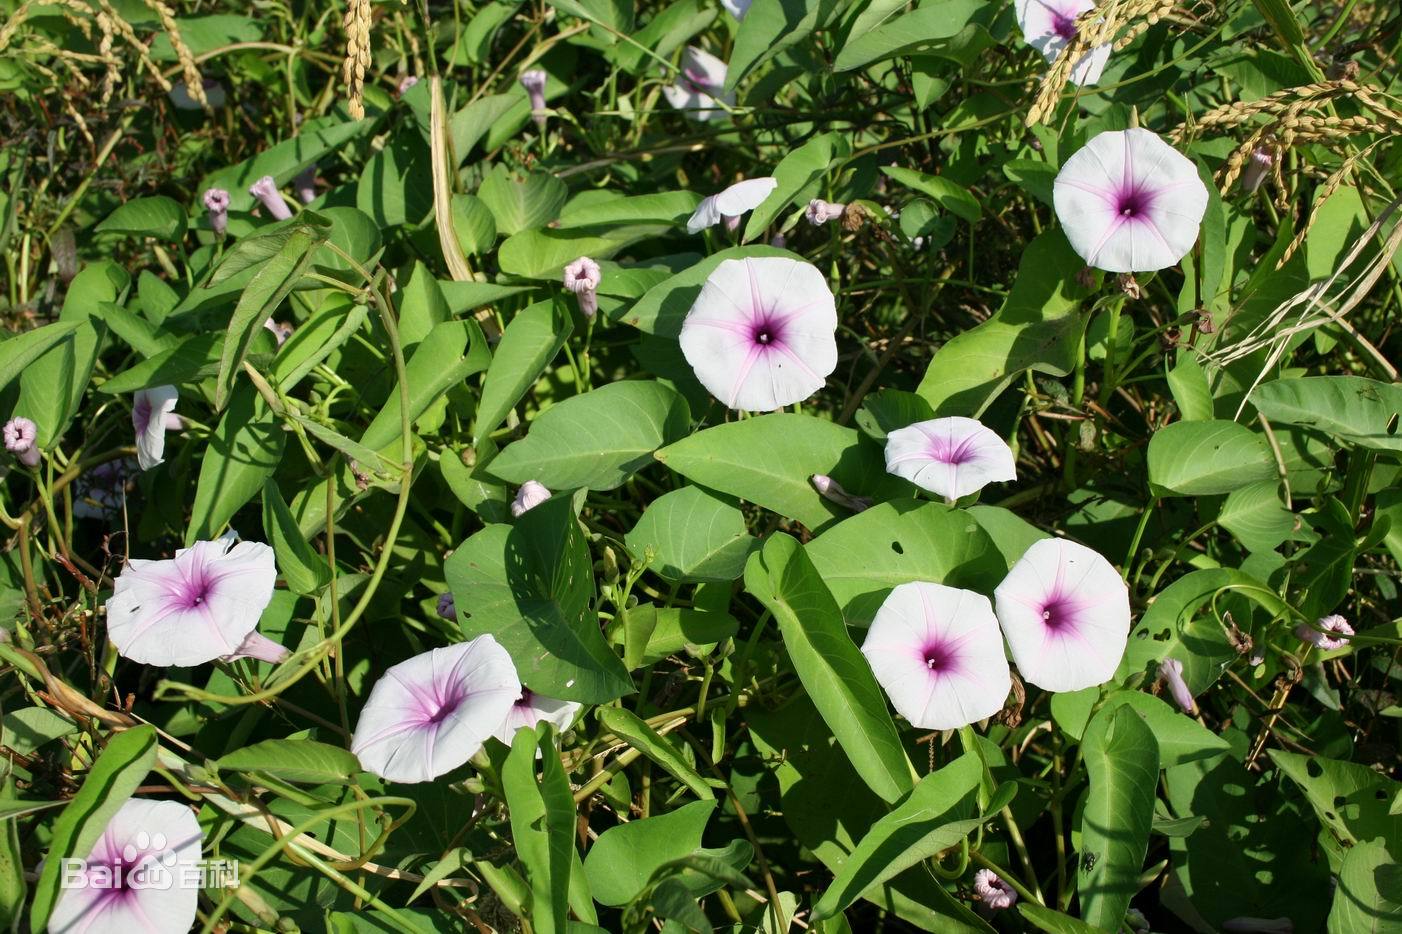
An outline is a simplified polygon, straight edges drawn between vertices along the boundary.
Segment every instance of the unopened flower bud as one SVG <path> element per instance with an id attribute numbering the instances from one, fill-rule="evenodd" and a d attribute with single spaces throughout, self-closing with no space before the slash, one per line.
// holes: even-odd
<path id="1" fill-rule="evenodd" d="M 873 503 L 871 498 L 849 494 L 839 483 L 828 476 L 819 474 L 810 476 L 810 482 L 819 494 L 830 501 L 854 512 L 861 512 L 871 507 Z"/>
<path id="2" fill-rule="evenodd" d="M 1017 893 L 993 871 L 988 869 L 981 869 L 975 874 L 974 890 L 981 901 L 991 909 L 998 910 L 1010 908 L 1017 900 Z"/>
<path id="3" fill-rule="evenodd" d="M 1295 630 L 1296 635 L 1303 641 L 1313 645 L 1324 651 L 1332 651 L 1348 645 L 1348 640 L 1333 637 L 1329 633 L 1336 633 L 1347 636 L 1353 635 L 1355 631 L 1343 616 L 1330 615 L 1319 619 L 1314 627 L 1302 623 Z"/>
<path id="4" fill-rule="evenodd" d="M 813 226 L 820 226 L 828 222 L 842 217 L 848 205 L 840 203 L 832 203 L 817 199 L 812 199 L 805 210 L 805 217 Z"/>
<path id="5" fill-rule="evenodd" d="M 40 462 L 40 451 L 37 444 L 37 427 L 32 420 L 22 417 L 13 417 L 2 427 L 5 449 L 14 454 L 19 462 L 29 467 L 36 467 Z"/>
<path id="6" fill-rule="evenodd" d="M 1161 677 L 1168 687 L 1175 701 L 1183 712 L 1190 715 L 1196 714 L 1197 708 L 1193 696 L 1183 677 L 1183 667 L 1180 660 L 1169 658 L 1160 662 L 1158 668 Z"/>
<path id="7" fill-rule="evenodd" d="M 397 94 L 401 97 L 411 88 L 417 84 L 419 80 L 417 76 L 413 75 L 406 75 L 400 81 L 397 90 Z"/>
<path id="8" fill-rule="evenodd" d="M 1251 154 L 1241 175 L 1241 183 L 1243 190 L 1249 193 L 1254 192 L 1262 185 L 1267 176 L 1271 172 L 1274 162 L 1274 157 L 1271 151 L 1265 147 L 1258 147 Z"/>
<path id="9" fill-rule="evenodd" d="M 203 197 L 203 202 L 207 210 L 209 222 L 215 234 L 222 237 L 226 233 L 228 218 L 227 211 L 229 204 L 229 194 L 226 190 L 218 188 L 212 188 L 205 191 Z"/>
<path id="10" fill-rule="evenodd" d="M 249 189 L 250 194 L 254 195 L 268 212 L 276 220 L 284 220 L 292 217 L 291 210 L 281 196 L 275 181 L 271 175 L 265 175 L 256 181 Z"/>
<path id="11" fill-rule="evenodd" d="M 546 121 L 546 101 L 544 92 L 548 74 L 542 69 L 532 69 L 524 72 L 519 76 L 519 82 L 527 92 L 531 105 L 533 118 L 538 128 L 544 129 Z"/>
<path id="12" fill-rule="evenodd" d="M 601 270 L 597 263 L 588 257 L 581 257 L 565 267 L 563 273 L 563 285 L 576 294 L 581 313 L 590 319 L 594 317 L 598 310 L 597 289 L 601 282 Z"/>
<path id="13" fill-rule="evenodd" d="M 551 491 L 538 481 L 528 480 L 519 490 L 510 507 L 513 517 L 519 517 L 529 510 L 549 500 L 551 496 Z"/>
<path id="14" fill-rule="evenodd" d="M 447 621 L 456 622 L 456 615 L 455 600 L 452 592 L 443 592 L 438 599 L 436 609 L 438 616 Z"/>

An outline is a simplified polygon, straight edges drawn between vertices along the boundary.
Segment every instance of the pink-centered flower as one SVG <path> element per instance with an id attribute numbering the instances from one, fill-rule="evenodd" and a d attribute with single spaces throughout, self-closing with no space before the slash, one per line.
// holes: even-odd
<path id="1" fill-rule="evenodd" d="M 420 79 L 414 75 L 405 75 L 400 81 L 397 87 L 397 95 L 401 97 L 409 90 L 417 84 Z"/>
<path id="2" fill-rule="evenodd" d="M 1183 676 L 1183 664 L 1178 659 L 1166 658 L 1159 663 L 1158 670 L 1176 703 L 1185 714 L 1192 715 L 1196 713 L 1197 707 L 1193 696 Z"/>
<path id="3" fill-rule="evenodd" d="M 888 434 L 885 452 L 886 470 L 951 501 L 978 491 L 989 483 L 1010 481 L 1016 478 L 1015 460 L 1010 447 L 1000 436 L 974 419 L 954 416 L 919 422 Z"/>
<path id="4" fill-rule="evenodd" d="M 124 802 L 109 821 L 89 853 L 61 867 L 59 893 L 47 926 L 50 934 L 132 934 L 136 932 L 167 934 L 189 931 L 196 918 L 199 886 L 181 882 L 201 873 L 200 857 L 203 835 L 194 812 L 182 802 L 133 799 Z"/>
<path id="5" fill-rule="evenodd" d="M 1330 615 L 1319 619 L 1314 626 L 1302 623 L 1295 630 L 1297 636 L 1302 640 L 1324 651 L 1332 651 L 1348 646 L 1347 638 L 1337 638 L 1329 634 L 1335 633 L 1347 636 L 1353 635 L 1355 631 L 1345 618 L 1339 615 Z"/>
<path id="6" fill-rule="evenodd" d="M 202 541 L 176 552 L 174 559 L 156 560 L 132 559 L 115 581 L 113 595 L 106 603 L 108 636 L 122 656 L 141 663 L 163 666 L 194 666 L 221 658 L 254 657 L 277 662 L 286 654 L 282 647 L 260 636 L 254 639 L 259 619 L 272 598 L 277 574 L 271 546 L 249 541 L 236 544 L 228 537 L 214 541 Z"/>
<path id="7" fill-rule="evenodd" d="M 365 769 L 389 781 L 408 783 L 429 781 L 461 766 L 479 751 L 486 739 L 496 733 L 523 690 L 509 653 L 489 634 L 470 641 L 432 650 L 390 667 L 374 686 L 361 713 L 351 747 Z"/>
<path id="8" fill-rule="evenodd" d="M 1067 692 L 1101 684 L 1112 677 L 1126 649 L 1130 620 L 1128 587 L 1112 565 L 1096 551 L 1066 539 L 1048 538 L 1034 543 L 1011 569 L 995 591 L 996 613 L 1016 665 L 1025 680 L 1048 691 Z"/>
<path id="9" fill-rule="evenodd" d="M 20 463 L 28 467 L 35 467 L 40 463 L 41 455 L 37 442 L 37 427 L 33 421 L 24 417 L 14 417 L 4 424 L 3 437 L 6 450 L 13 454 Z"/>
<path id="10" fill-rule="evenodd" d="M 824 276 L 811 264 L 780 257 L 725 260 L 709 275 L 682 325 L 679 345 L 701 384 L 716 398 L 733 410 L 770 411 L 805 400 L 819 390 L 837 365 L 835 300 Z"/>
<path id="11" fill-rule="evenodd" d="M 570 727 L 583 705 L 579 702 L 559 700 L 545 697 L 523 688 L 520 695 L 510 709 L 505 719 L 492 735 L 507 745 L 511 745 L 517 731 L 522 728 L 535 728 L 539 723 L 548 722 L 554 725 L 557 734 L 562 733 Z"/>
<path id="12" fill-rule="evenodd" d="M 1079 15 L 1096 7 L 1094 0 L 1016 0 L 1015 9 L 1017 18 L 1026 41 L 1050 62 L 1056 59 L 1077 34 L 1076 20 Z M 1091 48 L 1073 67 L 1069 80 L 1079 86 L 1093 84 L 1099 80 L 1107 63 L 1112 48 L 1108 43 Z"/>
<path id="13" fill-rule="evenodd" d="M 256 197 L 274 220 L 286 220 L 292 216 L 290 208 L 283 199 L 274 178 L 270 175 L 264 175 L 249 187 L 249 193 Z"/>
<path id="14" fill-rule="evenodd" d="M 704 198 L 686 224 L 688 233 L 695 234 L 724 220 L 731 230 L 738 226 L 741 215 L 759 206 L 777 187 L 777 179 L 770 177 L 745 180 L 730 186 L 717 194 Z"/>
<path id="15" fill-rule="evenodd" d="M 987 718 L 1001 710 L 1011 688 L 1011 678 L 996 617 L 988 600 L 984 595 L 931 582 L 917 581 L 896 586 L 878 610 L 861 649 L 897 712 L 919 729 L 953 729 Z"/>
<path id="16" fill-rule="evenodd" d="M 230 201 L 229 194 L 226 190 L 218 188 L 212 188 L 205 191 L 203 195 L 203 203 L 207 210 L 209 222 L 214 233 L 219 236 L 223 236 L 227 229 L 228 217 L 227 213 Z"/>
<path id="17" fill-rule="evenodd" d="M 538 128 L 544 129 L 546 121 L 546 107 L 545 88 L 548 77 L 547 73 L 542 69 L 532 69 L 521 73 L 518 80 L 527 93 L 532 109 L 532 117 Z"/>
<path id="18" fill-rule="evenodd" d="M 993 871 L 988 869 L 981 869 L 975 874 L 974 887 L 975 893 L 983 903 L 993 910 L 1001 910 L 1009 908 L 1017 901 L 1017 892 Z"/>
<path id="19" fill-rule="evenodd" d="M 1054 209 L 1074 250 L 1091 266 L 1111 272 L 1149 272 L 1175 265 L 1194 247 L 1209 195 L 1194 163 L 1146 129 L 1101 132 L 1065 161 L 1054 182 Z"/>
<path id="20" fill-rule="evenodd" d="M 689 46 L 683 51 L 680 72 L 675 82 L 663 88 L 663 93 L 671 105 L 689 118 L 704 122 L 722 118 L 725 114 L 724 108 L 716 106 L 718 101 L 727 106 L 733 106 L 736 100 L 734 92 L 726 92 L 727 66 L 723 61 L 697 47 Z"/>
<path id="21" fill-rule="evenodd" d="M 519 517 L 529 510 L 549 500 L 552 494 L 550 490 L 538 481 L 527 480 L 519 489 L 510 507 L 513 517 Z"/>
<path id="22" fill-rule="evenodd" d="M 598 311 L 597 290 L 601 282 L 601 271 L 597 263 L 588 257 L 581 257 L 563 268 L 563 286 L 575 293 L 582 314 L 592 319 Z"/>
<path id="23" fill-rule="evenodd" d="M 173 413 L 179 394 L 175 387 L 167 385 L 137 391 L 134 396 L 132 420 L 135 431 L 138 463 L 143 472 L 163 463 L 165 437 L 167 430 L 181 430 L 184 426 L 183 419 Z"/>

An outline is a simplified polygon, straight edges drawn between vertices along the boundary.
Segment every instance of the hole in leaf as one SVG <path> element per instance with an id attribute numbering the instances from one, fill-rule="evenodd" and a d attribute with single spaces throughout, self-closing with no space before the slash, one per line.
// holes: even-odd
<path id="1" fill-rule="evenodd" d="M 900 543 L 896 541 L 891 542 L 891 547 L 894 552 L 899 555 L 904 555 L 904 550 Z"/>
<path id="2" fill-rule="evenodd" d="M 1308 775 L 1313 778 L 1317 778 L 1323 775 L 1323 768 L 1319 763 L 1313 760 L 1309 760 L 1306 764 L 1306 770 Z"/>

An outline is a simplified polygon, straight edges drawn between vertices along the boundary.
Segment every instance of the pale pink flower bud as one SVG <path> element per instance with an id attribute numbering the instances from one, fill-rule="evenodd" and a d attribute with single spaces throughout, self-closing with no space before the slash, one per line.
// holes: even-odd
<path id="1" fill-rule="evenodd" d="M 18 461 L 28 467 L 36 467 L 40 461 L 40 453 L 37 443 L 37 427 L 32 420 L 22 417 L 16 417 L 9 420 L 3 427 L 4 448 L 16 456 Z"/>
<path id="2" fill-rule="evenodd" d="M 545 88 L 548 74 L 542 69 L 532 69 L 524 72 L 519 76 L 519 81 L 528 94 L 532 110 L 533 119 L 538 127 L 543 129 L 546 121 L 545 108 L 546 110 Z"/>
<path id="3" fill-rule="evenodd" d="M 231 662 L 240 658 L 250 658 L 273 664 L 279 664 L 289 656 L 290 652 L 286 647 L 254 631 L 245 637 L 233 653 L 221 657 L 222 661 Z"/>
<path id="4" fill-rule="evenodd" d="M 451 592 L 445 592 L 439 596 L 437 603 L 436 612 L 442 619 L 452 622 L 456 622 L 456 615 L 455 600 Z"/>
<path id="5" fill-rule="evenodd" d="M 1168 687 L 1175 701 L 1185 714 L 1194 715 L 1197 709 L 1193 696 L 1183 677 L 1183 667 L 1180 660 L 1169 658 L 1160 662 L 1158 668 L 1160 675 Z"/>
<path id="6" fill-rule="evenodd" d="M 998 910 L 1010 908 L 1017 900 L 1017 893 L 992 870 L 982 869 L 975 874 L 974 889 L 980 900 L 991 909 Z"/>
<path id="7" fill-rule="evenodd" d="M 1353 635 L 1355 631 L 1343 617 L 1338 615 L 1329 615 L 1318 620 L 1314 627 L 1301 623 L 1294 632 L 1300 639 L 1325 651 L 1332 651 L 1348 645 L 1348 640 L 1333 637 L 1328 633 L 1336 633 L 1347 636 Z"/>
<path id="8" fill-rule="evenodd" d="M 211 227 L 217 236 L 222 236 L 226 233 L 228 218 L 227 211 L 230 201 L 229 194 L 226 190 L 218 188 L 212 188 L 205 191 L 203 197 L 203 202 L 208 212 L 208 217 Z"/>
<path id="9" fill-rule="evenodd" d="M 581 257 L 565 267 L 563 273 L 563 285 L 576 294 L 581 313 L 590 318 L 594 317 L 598 308 L 597 289 L 601 281 L 601 270 L 597 263 L 588 257 Z"/>
<path id="10" fill-rule="evenodd" d="M 279 347 L 290 337 L 294 330 L 293 325 L 286 323 L 280 323 L 269 317 L 264 323 L 264 327 L 273 334 Z"/>
<path id="11" fill-rule="evenodd" d="M 514 517 L 519 517 L 529 510 L 549 500 L 552 492 L 542 484 L 533 480 L 529 480 L 521 487 L 511 505 L 511 512 Z"/>
<path id="12" fill-rule="evenodd" d="M 257 198 L 270 215 L 276 220 L 284 220 L 291 217 L 291 210 L 283 199 L 272 176 L 265 175 L 250 186 L 249 192 Z"/>
<path id="13" fill-rule="evenodd" d="M 1251 154 L 1241 176 L 1241 183 L 1243 190 L 1249 193 L 1254 192 L 1261 186 L 1272 169 L 1274 162 L 1274 157 L 1271 151 L 1264 147 L 1258 147 Z"/>
<path id="14" fill-rule="evenodd" d="M 820 199 L 812 199 L 805 210 L 805 216 L 810 223 L 815 226 L 820 226 L 832 220 L 840 219 L 846 208 L 846 204 L 826 202 Z"/>
<path id="15" fill-rule="evenodd" d="M 826 499 L 836 504 L 855 512 L 860 512 L 871 507 L 874 503 L 870 497 L 856 496 L 849 493 L 839 484 L 829 476 L 816 474 L 810 477 L 810 482 L 818 493 Z"/>
<path id="16" fill-rule="evenodd" d="M 316 199 L 316 180 L 317 166 L 314 164 L 309 166 L 296 176 L 293 181 L 294 191 L 299 201 L 303 204 L 309 204 Z"/>
<path id="17" fill-rule="evenodd" d="M 413 75 L 407 75 L 400 80 L 397 90 L 398 95 L 402 97 L 408 90 L 416 85 L 419 80 L 417 76 Z"/>

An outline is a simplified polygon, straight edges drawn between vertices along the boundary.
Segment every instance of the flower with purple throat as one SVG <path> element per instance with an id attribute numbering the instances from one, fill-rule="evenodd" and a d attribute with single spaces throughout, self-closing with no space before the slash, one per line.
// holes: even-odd
<path id="1" fill-rule="evenodd" d="M 723 61 L 697 47 L 687 46 L 682 55 L 680 71 L 674 84 L 663 86 L 663 93 L 670 104 L 691 119 L 704 122 L 723 118 L 726 109 L 717 106 L 718 100 L 726 106 L 734 106 L 736 98 L 734 92 L 726 92 L 727 66 Z"/>
<path id="2" fill-rule="evenodd" d="M 1099 133 L 1065 162 L 1054 181 L 1054 207 L 1072 247 L 1091 266 L 1110 272 L 1149 272 L 1176 265 L 1194 246 L 1209 197 L 1195 164 L 1147 129 L 1132 129 Z"/>
<path id="3" fill-rule="evenodd" d="M 1103 683 L 1112 677 L 1126 649 L 1130 624 L 1128 587 L 1113 566 L 1096 551 L 1066 539 L 1046 538 L 1032 544 L 995 590 L 996 614 L 1014 660 L 1024 680 L 1053 692 L 1074 691 Z"/>
<path id="4" fill-rule="evenodd" d="M 711 272 L 683 322 L 679 339 L 682 352 L 699 380 L 712 395 L 733 410 L 772 411 L 807 399 L 821 388 L 837 364 L 835 300 L 823 274 L 811 264 L 782 257 L 727 259 Z"/>
<path id="5" fill-rule="evenodd" d="M 286 220 L 292 216 L 291 210 L 282 197 L 274 178 L 270 175 L 265 175 L 253 183 L 249 189 L 249 193 L 256 197 L 274 220 Z"/>
<path id="6" fill-rule="evenodd" d="M 500 727 L 523 690 L 510 655 L 491 635 L 481 635 L 469 642 L 431 650 L 390 667 L 375 684 L 361 712 L 350 747 L 364 768 L 388 781 L 407 783 L 430 781 L 465 764 Z"/>
<path id="7" fill-rule="evenodd" d="M 539 129 L 543 129 L 546 123 L 546 107 L 545 88 L 547 80 L 547 73 L 542 69 L 532 69 L 521 73 L 518 80 L 527 93 L 530 102 L 533 119 Z"/>
<path id="8" fill-rule="evenodd" d="M 303 205 L 310 204 L 316 199 L 316 185 L 317 165 L 313 163 L 300 172 L 293 180 L 294 194 Z"/>
<path id="9" fill-rule="evenodd" d="M 535 728 L 539 723 L 546 722 L 553 724 L 557 735 L 570 728 L 583 705 L 577 702 L 560 700 L 544 697 L 524 687 L 520 695 L 510 709 L 505 719 L 492 735 L 509 747 L 520 728 Z"/>
<path id="10" fill-rule="evenodd" d="M 981 869 L 976 873 L 974 881 L 974 892 L 987 907 L 994 910 L 1001 910 L 1009 908 L 1017 901 L 1016 891 L 990 869 Z"/>
<path id="11" fill-rule="evenodd" d="M 173 559 L 157 560 L 132 559 L 114 583 L 114 593 L 106 604 L 108 635 L 120 655 L 137 662 L 154 665 L 189 667 L 220 659 L 250 657 L 271 662 L 282 661 L 287 650 L 255 632 L 260 618 L 271 600 L 277 575 L 272 548 L 266 544 L 246 541 L 235 544 L 231 535 L 215 541 L 202 541 L 178 551 Z"/>
<path id="12" fill-rule="evenodd" d="M 133 798 L 124 802 L 115 812 L 92 847 L 73 868 L 64 865 L 64 883 L 60 889 L 46 928 L 53 934 L 126 934 L 130 932 L 182 932 L 190 930 L 196 918 L 199 886 L 181 884 L 181 879 L 200 874 L 203 835 L 194 812 L 184 803 Z"/>
<path id="13" fill-rule="evenodd" d="M 1096 7 L 1095 0 L 1016 0 L 1015 7 L 1016 16 L 1026 41 L 1050 62 L 1054 61 L 1077 35 L 1076 17 Z M 1099 80 L 1106 66 L 1111 50 L 1111 44 L 1102 44 L 1089 50 L 1073 67 L 1069 80 L 1079 86 L 1093 84 Z"/>
<path id="14" fill-rule="evenodd" d="M 1184 678 L 1182 662 L 1177 659 L 1167 658 L 1158 663 L 1158 671 L 1163 681 L 1168 688 L 1174 700 L 1184 713 L 1190 715 L 1196 714 L 1197 708 L 1193 695 Z"/>
<path id="15" fill-rule="evenodd" d="M 770 177 L 742 180 L 716 194 L 703 199 L 687 222 L 687 230 L 692 235 L 723 221 L 731 231 L 738 229 L 740 218 L 743 214 L 756 208 L 778 187 L 777 179 Z"/>
<path id="16" fill-rule="evenodd" d="M 991 716 L 1001 710 L 1011 689 L 1011 677 L 996 619 L 988 599 L 980 594 L 922 580 L 895 586 L 876 613 L 861 650 L 897 712 L 918 729 L 954 729 Z"/>
<path id="17" fill-rule="evenodd" d="M 37 441 L 37 427 L 33 421 L 24 417 L 13 417 L 3 426 L 3 437 L 6 450 L 13 454 L 20 463 L 28 467 L 36 467 L 40 463 L 41 455 Z"/>
<path id="18" fill-rule="evenodd" d="M 228 209 L 230 201 L 229 193 L 225 190 L 220 188 L 212 188 L 205 191 L 203 195 L 203 203 L 207 210 L 208 218 L 211 228 L 217 236 L 222 236 L 226 233 L 228 220 Z"/>
<path id="19" fill-rule="evenodd" d="M 952 502 L 981 489 L 989 483 L 1010 481 L 1016 478 L 1015 460 L 1010 447 L 1001 437 L 974 419 L 954 416 L 919 422 L 888 434 L 885 450 L 886 469 L 890 473 L 901 477 Z"/>
<path id="20" fill-rule="evenodd" d="M 820 226 L 834 220 L 841 218 L 846 208 L 846 204 L 826 202 L 820 199 L 812 199 L 805 210 L 805 218 L 814 226 Z"/>
<path id="21" fill-rule="evenodd" d="M 581 257 L 566 266 L 563 271 L 563 283 L 565 288 L 573 291 L 576 295 L 581 313 L 588 318 L 594 318 L 598 309 L 597 290 L 601 282 L 601 271 L 597 263 L 588 257 Z"/>
<path id="22" fill-rule="evenodd" d="M 1325 651 L 1332 651 L 1348 646 L 1347 638 L 1336 638 L 1333 634 L 1348 636 L 1354 635 L 1355 631 L 1345 618 L 1339 615 L 1328 615 L 1318 620 L 1314 626 L 1303 623 L 1296 627 L 1295 633 L 1303 641 Z"/>
<path id="23" fill-rule="evenodd" d="M 550 490 L 538 481 L 527 480 L 519 489 L 510 507 L 512 515 L 518 518 L 527 511 L 549 500 L 552 494 Z"/>
<path id="24" fill-rule="evenodd" d="M 132 420 L 135 432 L 138 464 L 143 471 L 151 469 L 163 462 L 165 435 L 168 430 L 181 430 L 185 422 L 173 411 L 180 395 L 174 386 L 166 385 L 136 391 L 134 396 Z"/>

